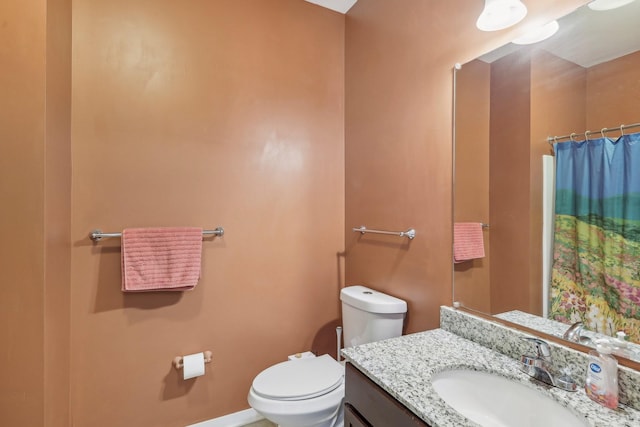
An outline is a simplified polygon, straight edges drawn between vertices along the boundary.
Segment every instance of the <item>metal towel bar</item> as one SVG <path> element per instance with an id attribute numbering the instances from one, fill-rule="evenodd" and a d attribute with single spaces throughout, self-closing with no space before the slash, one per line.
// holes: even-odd
<path id="1" fill-rule="evenodd" d="M 89 237 L 95 242 L 97 242 L 103 238 L 122 237 L 122 232 L 110 233 L 103 233 L 100 229 L 96 229 L 90 233 Z M 224 230 L 222 227 L 218 227 L 213 230 L 203 230 L 202 232 L 203 236 L 209 235 L 224 236 Z"/>
<path id="2" fill-rule="evenodd" d="M 362 234 L 369 233 L 382 234 L 391 235 L 395 235 L 401 237 L 407 237 L 411 240 L 415 238 L 416 233 L 415 229 L 411 228 L 406 231 L 386 231 L 382 230 L 368 229 L 364 226 L 360 226 L 360 227 L 351 229 L 355 232 L 359 232 Z"/>

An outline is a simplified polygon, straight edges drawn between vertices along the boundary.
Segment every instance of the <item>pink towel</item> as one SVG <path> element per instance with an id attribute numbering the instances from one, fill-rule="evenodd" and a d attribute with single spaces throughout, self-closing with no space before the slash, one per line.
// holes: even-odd
<path id="1" fill-rule="evenodd" d="M 193 289 L 196 285 L 200 275 L 202 244 L 202 228 L 188 227 L 168 227 L 166 228 L 133 228 L 123 230 L 121 243 L 122 251 L 122 291 L 126 292 L 147 291 L 180 291 Z"/>
<path id="2" fill-rule="evenodd" d="M 482 223 L 454 223 L 454 262 L 458 263 L 474 259 L 485 257 L 483 236 Z"/>

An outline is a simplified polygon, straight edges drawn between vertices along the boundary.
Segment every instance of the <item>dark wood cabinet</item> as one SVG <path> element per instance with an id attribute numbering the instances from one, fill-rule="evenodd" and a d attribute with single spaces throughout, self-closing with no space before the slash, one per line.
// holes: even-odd
<path id="1" fill-rule="evenodd" d="M 347 362 L 345 376 L 345 427 L 411 427 L 418 426 L 422 427 L 429 426 L 389 394 L 349 363 Z"/>
<path id="2" fill-rule="evenodd" d="M 344 415 L 344 427 L 371 427 L 371 425 L 364 420 L 356 410 L 349 404 L 345 402 Z"/>

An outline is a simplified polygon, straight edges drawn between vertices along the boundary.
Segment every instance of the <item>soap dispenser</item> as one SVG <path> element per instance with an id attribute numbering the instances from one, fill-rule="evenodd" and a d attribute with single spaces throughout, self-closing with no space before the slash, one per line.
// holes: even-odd
<path id="1" fill-rule="evenodd" d="M 611 355 L 613 347 L 608 340 L 596 340 L 596 349 L 589 352 L 585 385 L 585 391 L 589 398 L 606 407 L 613 409 L 618 408 L 618 363 L 616 358 Z"/>

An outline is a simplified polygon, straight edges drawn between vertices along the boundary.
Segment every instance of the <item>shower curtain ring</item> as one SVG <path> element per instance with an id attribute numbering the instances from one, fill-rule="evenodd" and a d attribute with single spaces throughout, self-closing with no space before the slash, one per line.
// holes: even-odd
<path id="1" fill-rule="evenodd" d="M 602 128 L 601 131 L 602 138 L 605 138 L 605 133 L 607 130 L 606 126 L 605 128 Z"/>
<path id="2" fill-rule="evenodd" d="M 585 141 L 589 142 L 587 141 L 589 141 L 589 136 L 591 133 L 591 131 L 587 130 L 584 135 L 585 135 Z"/>
<path id="3" fill-rule="evenodd" d="M 575 142 L 575 138 L 576 134 L 575 132 L 573 133 L 571 133 L 570 136 L 571 141 Z"/>
<path id="4" fill-rule="evenodd" d="M 622 136 L 626 135 L 624 133 L 624 125 L 623 123 L 620 127 L 621 136 Z"/>

